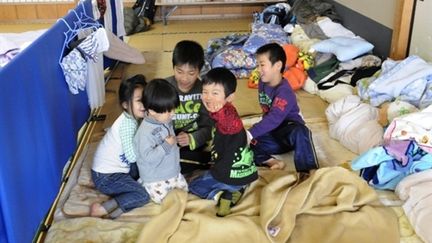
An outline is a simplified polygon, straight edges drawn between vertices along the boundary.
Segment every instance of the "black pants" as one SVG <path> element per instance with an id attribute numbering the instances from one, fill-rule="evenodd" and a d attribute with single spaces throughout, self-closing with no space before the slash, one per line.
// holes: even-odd
<path id="1" fill-rule="evenodd" d="M 269 159 L 274 155 L 288 152 L 294 150 L 294 162 L 297 171 L 307 172 L 312 169 L 316 169 L 319 167 L 313 142 L 310 130 L 304 125 L 300 123 L 288 121 L 285 121 L 277 128 L 271 132 L 255 138 L 256 144 L 251 146 L 254 153 L 254 160 L 257 165 L 262 165 L 262 163 Z"/>
<path id="2" fill-rule="evenodd" d="M 190 150 L 189 147 L 182 147 L 180 150 L 180 157 L 181 172 L 182 174 L 186 174 L 191 173 L 196 170 L 204 170 L 209 169 L 210 166 L 209 163 L 211 159 L 211 155 L 209 151 L 205 151 L 206 146 L 202 146 L 194 150 Z"/>

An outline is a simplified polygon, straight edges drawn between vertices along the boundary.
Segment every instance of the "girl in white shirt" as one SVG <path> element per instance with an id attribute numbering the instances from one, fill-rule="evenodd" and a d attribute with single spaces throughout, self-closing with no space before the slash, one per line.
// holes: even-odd
<path id="1" fill-rule="evenodd" d="M 144 116 L 144 107 L 141 99 L 146 83 L 144 75 L 137 75 L 122 82 L 119 89 L 119 102 L 124 111 L 116 120 L 103 138 L 98 147 L 95 154 L 92 169 L 92 178 L 96 189 L 112 198 L 102 203 L 96 202 L 91 205 L 90 212 L 90 216 L 101 217 L 116 218 L 122 214 L 135 208 L 140 207 L 149 202 L 150 198 L 148 194 L 142 185 L 136 181 L 139 177 L 136 162 L 136 157 L 133 146 L 133 138 L 140 122 Z"/>

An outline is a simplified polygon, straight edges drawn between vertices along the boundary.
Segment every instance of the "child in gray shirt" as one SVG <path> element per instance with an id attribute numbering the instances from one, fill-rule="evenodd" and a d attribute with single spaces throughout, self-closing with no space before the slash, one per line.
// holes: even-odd
<path id="1" fill-rule="evenodd" d="M 143 102 L 146 114 L 135 135 L 134 140 L 134 146 L 137 156 L 137 164 L 142 184 L 145 188 L 154 202 L 160 204 L 167 194 L 175 188 L 183 189 L 188 192 L 188 186 L 186 180 L 180 172 L 180 157 L 179 150 L 173 128 L 172 119 L 175 109 L 179 104 L 179 97 L 176 88 L 163 79 L 154 79 L 148 83 L 143 94 Z"/>

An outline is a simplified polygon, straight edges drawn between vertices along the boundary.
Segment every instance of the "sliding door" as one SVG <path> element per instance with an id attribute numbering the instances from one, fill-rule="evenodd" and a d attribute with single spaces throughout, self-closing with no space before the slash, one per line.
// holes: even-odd
<path id="1" fill-rule="evenodd" d="M 411 55 L 417 55 L 430 62 L 432 62 L 432 19 L 431 15 L 432 7 L 432 0 L 417 0 L 416 2 L 414 19 L 411 39 L 409 53 Z"/>

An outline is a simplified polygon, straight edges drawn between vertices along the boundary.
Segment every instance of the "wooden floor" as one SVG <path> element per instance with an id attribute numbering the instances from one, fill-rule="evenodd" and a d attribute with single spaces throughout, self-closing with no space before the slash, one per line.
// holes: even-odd
<path id="1" fill-rule="evenodd" d="M 135 34 L 126 39 L 131 46 L 142 51 L 148 63 L 139 66 L 131 65 L 126 69 L 126 75 L 130 75 L 136 73 L 144 73 L 149 80 L 155 77 L 166 77 L 173 74 L 172 65 L 172 51 L 175 45 L 178 41 L 187 39 L 196 41 L 206 48 L 208 41 L 212 38 L 222 37 L 232 33 L 245 33 L 250 32 L 250 24 L 253 18 L 245 18 L 241 19 L 204 20 L 173 21 L 169 21 L 168 25 L 164 25 L 160 22 L 153 25 L 151 30 L 144 32 Z"/>
<path id="2" fill-rule="evenodd" d="M 18 33 L 28 31 L 43 29 L 46 29 L 52 26 L 52 23 L 36 23 L 32 24 L 28 23 L 30 24 L 0 24 L 0 33 Z"/>

